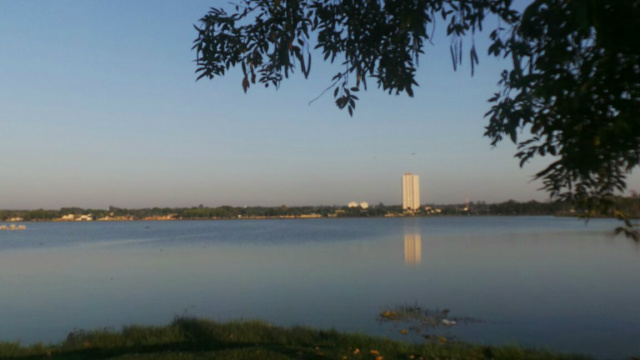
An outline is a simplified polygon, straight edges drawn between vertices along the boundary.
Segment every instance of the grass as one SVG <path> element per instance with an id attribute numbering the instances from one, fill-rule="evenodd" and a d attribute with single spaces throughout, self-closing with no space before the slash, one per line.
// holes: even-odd
<path id="1" fill-rule="evenodd" d="M 66 360 L 85 359 L 142 360 L 151 359 L 170 360 L 179 359 L 184 360 L 209 359 L 232 360 L 253 359 L 276 360 L 282 359 L 309 360 L 333 359 L 344 360 L 365 360 L 404 359 L 408 360 L 483 359 L 567 359 L 588 359 L 582 356 L 559 354 L 544 351 L 524 349 L 519 347 L 503 347 L 481 346 L 458 343 L 435 343 L 413 344 L 360 334 L 347 334 L 332 330 L 318 330 L 305 327 L 282 328 L 258 321 L 248 321 L 219 323 L 203 319 L 179 318 L 165 326 L 128 326 L 119 331 L 110 330 L 78 331 L 70 333 L 64 342 L 50 345 L 38 344 L 23 346 L 18 343 L 0 343 L 0 359 L 62 359 Z"/>

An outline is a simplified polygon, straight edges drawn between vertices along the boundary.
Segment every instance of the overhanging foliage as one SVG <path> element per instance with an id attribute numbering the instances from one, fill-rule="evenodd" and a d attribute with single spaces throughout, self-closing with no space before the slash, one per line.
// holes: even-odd
<path id="1" fill-rule="evenodd" d="M 535 175 L 552 198 L 572 201 L 595 212 L 614 214 L 613 195 L 626 189 L 626 177 L 640 161 L 640 20 L 640 0 L 535 0 L 521 14 L 512 9 L 510 0 L 241 0 L 232 14 L 214 7 L 201 19 L 195 44 L 198 79 L 221 76 L 232 67 L 240 66 L 244 75 L 242 85 L 245 92 L 255 83 L 277 86 L 297 69 L 307 78 L 312 65 L 311 44 L 322 51 L 324 61 L 339 62 L 342 68 L 329 82 L 338 107 L 353 114 L 358 98 L 355 94 L 373 80 L 379 88 L 391 94 L 405 93 L 412 97 L 417 67 L 439 19 L 446 24 L 447 35 L 452 36 L 451 55 L 455 69 L 462 61 L 462 38 L 481 30 L 487 16 L 497 17 L 501 25 L 491 30 L 491 44 L 487 50 L 489 54 L 511 59 L 511 67 L 502 72 L 499 83 L 500 90 L 489 100 L 492 105 L 486 116 L 490 119 L 485 133 L 496 146 L 505 136 L 517 144 L 521 166 L 535 156 L 553 156 L 556 160 Z M 476 46 L 472 44 L 468 54 L 473 72 L 478 59 Z M 616 212 L 626 222 L 628 235 L 638 237 L 623 213 Z"/>

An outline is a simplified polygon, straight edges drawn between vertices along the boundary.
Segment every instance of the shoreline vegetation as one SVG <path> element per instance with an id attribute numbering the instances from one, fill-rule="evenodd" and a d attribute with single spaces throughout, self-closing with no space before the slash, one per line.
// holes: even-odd
<path id="1" fill-rule="evenodd" d="M 577 208 L 566 202 L 539 202 L 532 200 L 524 203 L 510 200 L 502 203 L 489 204 L 482 202 L 470 202 L 463 204 L 440 205 L 432 204 L 423 205 L 415 211 L 406 211 L 399 205 L 386 205 L 382 203 L 370 206 L 366 203 L 351 203 L 347 206 L 287 206 L 265 207 L 261 206 L 243 207 L 222 206 L 214 207 L 199 206 L 176 208 L 150 208 L 128 209 L 111 206 L 107 209 L 87 209 L 76 207 L 67 207 L 56 210 L 0 210 L 0 222 L 58 221 L 159 221 L 182 220 L 277 219 L 302 219 L 325 218 L 427 216 L 514 216 L 538 215 L 579 217 L 587 215 L 584 210 Z M 615 211 L 625 213 L 628 218 L 640 219 L 640 197 L 635 195 L 631 197 L 615 197 L 614 206 L 610 216 L 597 215 L 591 214 L 590 217 L 615 217 Z"/>
<path id="2" fill-rule="evenodd" d="M 0 359 L 58 359 L 62 360 L 81 359 L 108 359 L 115 360 L 144 359 L 161 359 L 165 360 L 180 359 L 235 359 L 297 359 L 381 360 L 400 359 L 414 360 L 457 359 L 541 359 L 574 360 L 591 358 L 583 355 L 563 354 L 542 350 L 527 349 L 517 346 L 488 346 L 444 341 L 412 343 L 365 335 L 345 333 L 334 330 L 319 330 L 307 327 L 282 328 L 259 321 L 233 321 L 221 323 L 203 319 L 178 317 L 167 326 L 125 326 L 119 331 L 105 329 L 88 331 L 78 330 L 71 332 L 63 342 L 48 345 L 40 343 L 24 346 L 16 342 L 0 342 Z"/>

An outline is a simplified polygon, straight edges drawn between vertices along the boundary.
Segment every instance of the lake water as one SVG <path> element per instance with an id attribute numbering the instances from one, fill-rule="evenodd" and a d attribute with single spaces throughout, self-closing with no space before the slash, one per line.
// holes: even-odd
<path id="1" fill-rule="evenodd" d="M 218 320 L 259 318 L 278 325 L 304 325 L 402 338 L 398 328 L 377 321 L 380 310 L 400 305 L 417 305 L 429 309 L 450 309 L 452 315 L 474 317 L 485 322 L 446 328 L 446 333 L 465 341 L 486 344 L 517 344 L 616 359 L 640 355 L 640 249 L 632 241 L 611 235 L 617 222 L 609 220 L 593 220 L 587 225 L 578 219 L 545 217 L 439 217 L 429 218 L 323 219 L 299 220 L 52 223 L 27 223 L 27 231 L 0 231 L 0 340 L 29 343 L 62 341 L 72 329 L 118 328 L 126 324 L 166 324 L 178 315 L 200 316 Z"/>

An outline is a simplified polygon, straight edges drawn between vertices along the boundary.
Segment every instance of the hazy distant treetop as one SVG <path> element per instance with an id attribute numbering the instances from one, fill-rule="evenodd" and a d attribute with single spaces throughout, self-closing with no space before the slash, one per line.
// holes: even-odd
<path id="1" fill-rule="evenodd" d="M 277 86 L 297 69 L 307 78 L 312 66 L 312 45 L 321 51 L 324 61 L 339 62 L 343 67 L 328 83 L 338 106 L 353 114 L 358 98 L 355 93 L 367 89 L 367 81 L 374 80 L 378 87 L 392 94 L 405 93 L 412 97 L 417 67 L 438 21 L 442 20 L 452 41 L 450 51 L 454 68 L 462 62 L 463 37 L 481 31 L 487 16 L 498 17 L 498 25 L 490 30 L 489 54 L 510 59 L 510 67 L 501 73 L 498 92 L 490 99 L 492 105 L 486 116 L 490 119 L 485 133 L 495 146 L 505 135 L 518 145 L 521 165 L 533 157 L 551 155 L 557 160 L 536 175 L 552 197 L 576 201 L 591 209 L 605 211 L 610 210 L 612 194 L 626 189 L 625 176 L 640 162 L 640 19 L 640 0 L 535 0 L 521 13 L 512 9 L 510 0 L 241 0 L 230 14 L 222 8 L 212 8 L 199 22 L 195 44 L 198 79 L 221 76 L 232 67 L 240 67 L 244 75 L 242 85 L 245 92 L 255 83 Z M 472 40 L 468 56 L 473 74 L 478 61 L 477 50 Z"/>

